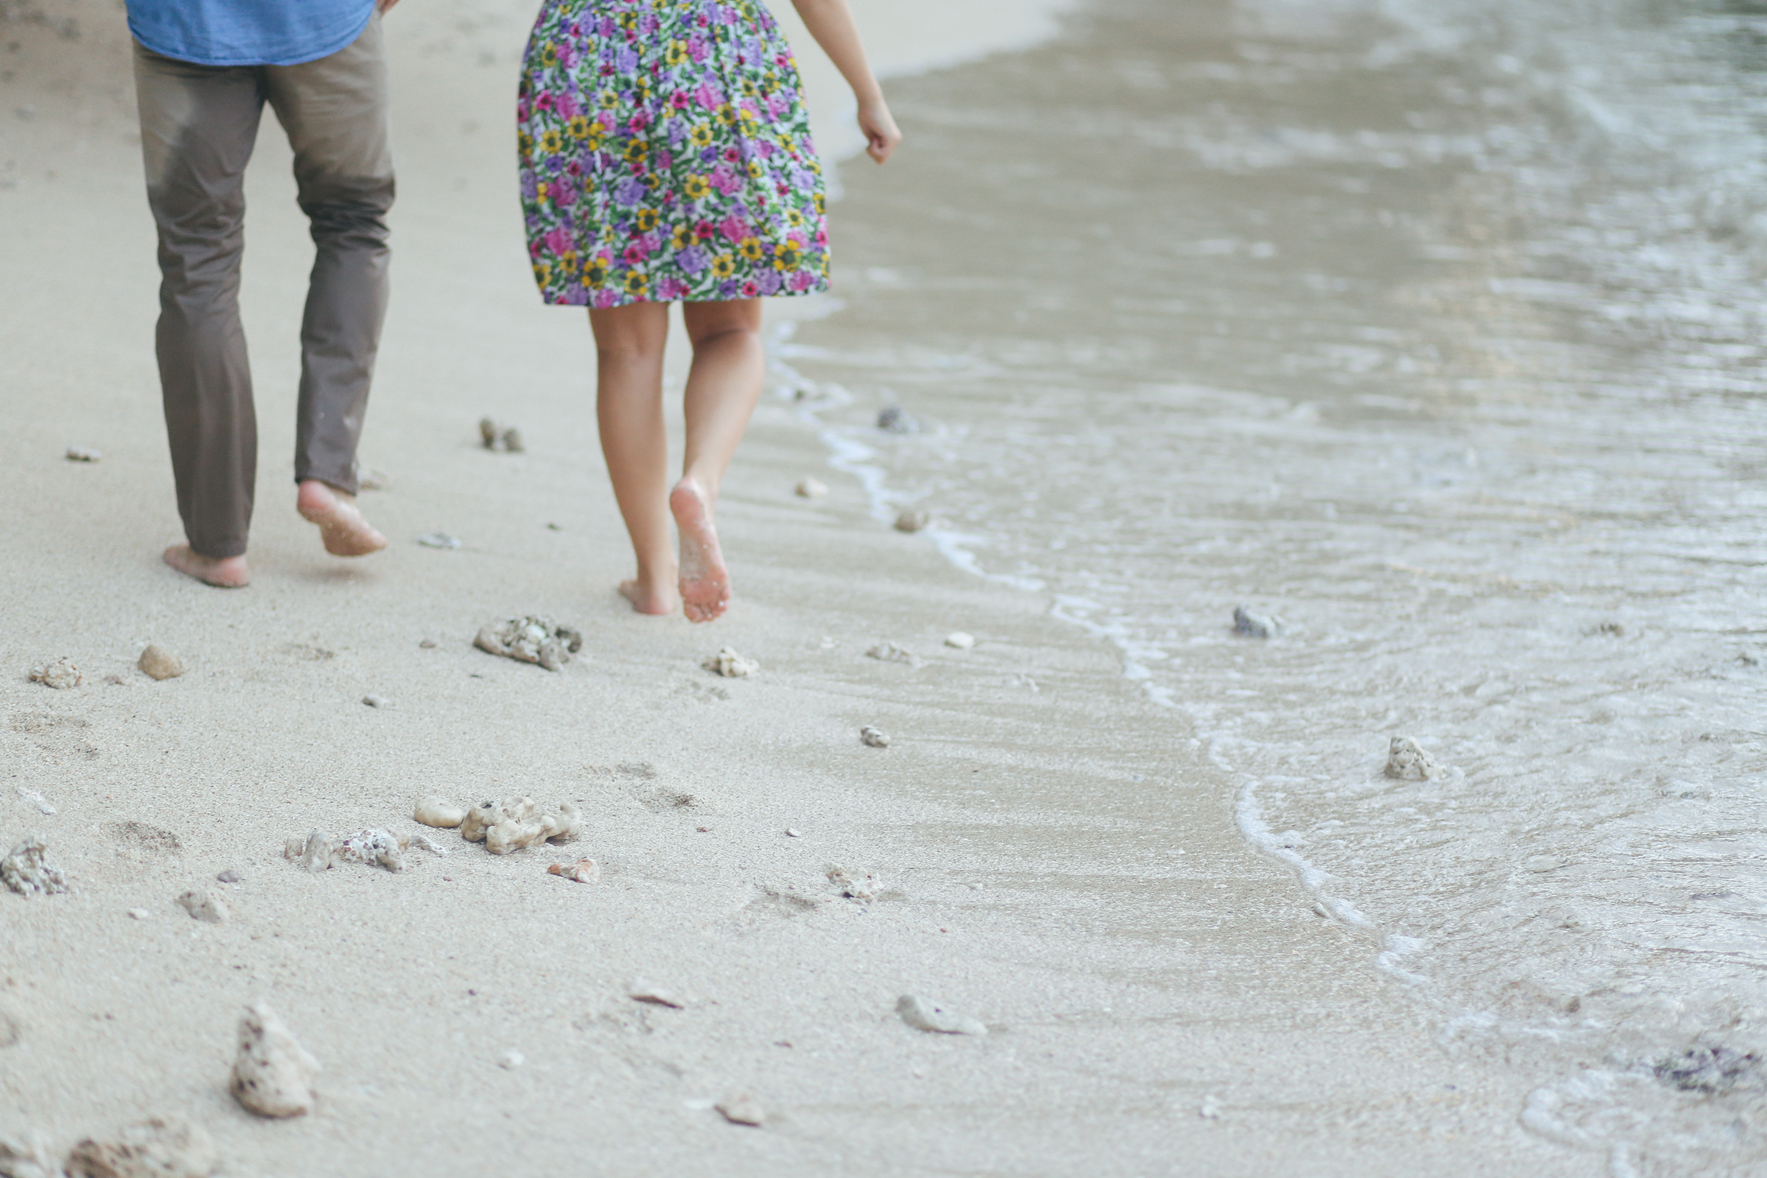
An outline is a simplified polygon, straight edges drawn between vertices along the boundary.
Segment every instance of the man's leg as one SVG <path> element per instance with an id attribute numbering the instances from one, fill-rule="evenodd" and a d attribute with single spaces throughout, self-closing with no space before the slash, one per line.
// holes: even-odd
<path id="1" fill-rule="evenodd" d="M 297 425 L 296 480 L 301 483 L 299 503 L 303 515 L 321 526 L 327 550 L 338 555 L 360 555 L 384 547 L 386 539 L 366 524 L 352 503 L 359 484 L 356 457 L 386 305 L 389 255 L 386 215 L 395 195 L 389 138 L 388 89 L 379 15 L 375 15 L 357 41 L 334 55 L 303 65 L 266 69 L 268 98 L 290 138 L 301 207 L 310 219 L 316 254 L 302 328 L 302 366 Z"/>
<path id="2" fill-rule="evenodd" d="M 246 345 L 237 305 L 244 219 L 243 173 L 252 153 L 264 99 L 258 70 L 206 67 L 160 57 L 137 44 L 134 63 L 149 203 L 157 226 L 162 277 L 156 347 L 179 508 L 189 544 L 166 553 L 173 565 L 213 584 L 244 585 L 244 561 L 255 486 L 256 429 Z"/>

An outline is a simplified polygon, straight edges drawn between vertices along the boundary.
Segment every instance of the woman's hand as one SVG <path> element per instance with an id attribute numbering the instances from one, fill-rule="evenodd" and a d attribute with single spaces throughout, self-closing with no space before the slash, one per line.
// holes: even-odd
<path id="1" fill-rule="evenodd" d="M 874 100 L 861 105 L 858 114 L 858 123 L 867 140 L 866 153 L 879 164 L 885 163 L 903 137 L 883 99 L 880 96 Z"/>

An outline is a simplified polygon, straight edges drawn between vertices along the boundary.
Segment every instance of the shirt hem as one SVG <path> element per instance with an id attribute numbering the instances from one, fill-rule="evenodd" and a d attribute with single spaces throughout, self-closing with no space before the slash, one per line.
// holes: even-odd
<path id="1" fill-rule="evenodd" d="M 298 49 L 291 54 L 273 54 L 261 51 L 253 53 L 241 51 L 216 55 L 194 55 L 186 48 L 163 47 L 142 33 L 132 16 L 128 21 L 129 30 L 136 40 L 151 52 L 170 59 L 197 65 L 220 68 L 250 66 L 291 66 L 309 63 L 329 56 L 349 46 L 363 34 L 378 8 L 372 2 L 365 17 L 359 23 L 353 24 L 347 34 L 317 50 Z"/>

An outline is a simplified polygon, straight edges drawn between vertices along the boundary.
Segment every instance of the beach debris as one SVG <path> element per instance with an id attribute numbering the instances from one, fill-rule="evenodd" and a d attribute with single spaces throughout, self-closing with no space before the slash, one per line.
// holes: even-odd
<path id="1" fill-rule="evenodd" d="M 181 1118 L 155 1118 L 130 1126 L 107 1140 L 88 1138 L 78 1143 L 67 1158 L 66 1169 L 69 1178 L 208 1178 L 219 1168 L 218 1150 L 206 1130 Z"/>
<path id="2" fill-rule="evenodd" d="M 979 1021 L 958 1014 L 944 1007 L 910 994 L 899 997 L 896 1009 L 903 1022 L 916 1029 L 926 1032 L 980 1036 L 987 1034 L 987 1028 Z"/>
<path id="3" fill-rule="evenodd" d="M 876 420 L 877 428 L 888 432 L 900 434 L 910 434 L 920 432 L 921 426 L 919 421 L 899 406 L 888 406 L 880 411 Z"/>
<path id="4" fill-rule="evenodd" d="M 33 1131 L 26 1137 L 22 1138 L 0 1135 L 0 1178 L 63 1178 L 63 1171 L 50 1155 L 47 1142 L 40 1133 Z"/>
<path id="5" fill-rule="evenodd" d="M 452 804 L 437 796 L 429 796 L 420 801 L 414 809 L 413 818 L 418 823 L 435 828 L 451 829 L 459 827 L 467 815 L 467 809 Z"/>
<path id="6" fill-rule="evenodd" d="M 23 786 L 17 786 L 16 790 L 19 797 L 32 805 L 42 814 L 46 816 L 53 816 L 58 813 L 57 808 L 51 804 L 43 794 L 36 790 Z"/>
<path id="7" fill-rule="evenodd" d="M 794 489 L 796 495 L 803 498 L 812 499 L 820 497 L 828 493 L 829 489 L 827 485 L 813 477 L 807 476 L 798 481 Z"/>
<path id="8" fill-rule="evenodd" d="M 368 828 L 337 839 L 316 828 L 304 837 L 293 836 L 285 843 L 284 856 L 306 870 L 317 873 L 340 863 L 356 863 L 380 867 L 394 873 L 402 872 L 407 865 L 403 852 L 415 848 L 441 856 L 448 852 L 423 834 L 396 836 L 381 828 Z"/>
<path id="9" fill-rule="evenodd" d="M 875 874 L 851 872 L 835 864 L 827 864 L 824 869 L 825 876 L 841 896 L 865 902 L 876 899 L 883 890 L 883 884 Z"/>
<path id="10" fill-rule="evenodd" d="M 523 452 L 525 448 L 521 433 L 518 428 L 512 426 L 500 427 L 492 418 L 487 417 L 480 420 L 479 429 L 481 443 L 487 450 L 495 450 L 500 448 L 506 452 L 517 453 Z"/>
<path id="11" fill-rule="evenodd" d="M 801 838 L 801 831 L 795 828 L 788 828 L 785 829 L 784 833 L 787 837 L 794 838 Z"/>
<path id="12" fill-rule="evenodd" d="M 956 649 L 967 650 L 975 646 L 976 640 L 972 634 L 960 631 L 954 631 L 947 635 L 944 640 L 945 645 Z"/>
<path id="13" fill-rule="evenodd" d="M 461 837 L 470 842 L 485 842 L 487 851 L 500 855 L 548 841 L 561 843 L 575 840 L 581 829 L 580 811 L 572 802 L 562 802 L 553 810 L 541 809 L 530 796 L 504 800 L 486 800 L 467 813 L 460 826 Z"/>
<path id="14" fill-rule="evenodd" d="M 152 916 L 148 909 L 140 908 L 129 908 L 126 913 L 132 918 L 138 920 L 147 920 Z"/>
<path id="15" fill-rule="evenodd" d="M 757 673 L 760 668 L 758 662 L 744 657 L 732 648 L 727 646 L 722 648 L 715 654 L 704 659 L 701 664 L 702 668 L 724 677 L 748 677 Z"/>
<path id="16" fill-rule="evenodd" d="M 1388 757 L 1383 771 L 1386 776 L 1394 779 L 1428 781 L 1440 775 L 1442 770 L 1434 760 L 1413 738 L 1406 736 L 1393 736 L 1390 741 Z"/>
<path id="17" fill-rule="evenodd" d="M 1753 1053 L 1740 1053 L 1724 1046 L 1708 1046 L 1687 1051 L 1681 1055 L 1665 1059 L 1651 1066 L 1652 1073 L 1659 1082 L 1686 1092 L 1715 1095 L 1727 1092 L 1746 1081 L 1758 1090 L 1765 1065 L 1760 1055 Z"/>
<path id="18" fill-rule="evenodd" d="M 892 641 L 872 646 L 867 652 L 867 657 L 881 661 L 903 664 L 916 668 L 925 664 L 923 659 Z"/>
<path id="19" fill-rule="evenodd" d="M 677 1009 L 685 1009 L 688 1004 L 687 999 L 674 991 L 654 984 L 642 978 L 636 978 L 628 986 L 626 992 L 628 997 L 637 1002 Z"/>
<path id="20" fill-rule="evenodd" d="M 438 645 L 437 641 L 431 638 L 423 638 L 418 644 L 421 649 L 429 650 L 436 649 Z"/>
<path id="21" fill-rule="evenodd" d="M 184 665 L 179 657 L 167 648 L 156 643 L 150 643 L 142 652 L 138 661 L 138 666 L 141 671 L 157 682 L 183 675 L 185 671 Z"/>
<path id="22" fill-rule="evenodd" d="M 216 878 L 218 882 L 232 884 L 242 882 L 242 877 L 236 870 L 230 869 L 225 869 L 217 874 Z"/>
<path id="23" fill-rule="evenodd" d="M 192 918 L 207 923 L 225 923 L 230 919 L 231 913 L 228 905 L 222 896 L 201 890 L 190 890 L 179 896 L 177 901 Z"/>
<path id="24" fill-rule="evenodd" d="M 69 446 L 65 452 L 65 459 L 72 462 L 89 463 L 95 463 L 101 460 L 102 452 L 95 448 L 82 446 Z"/>
<path id="25" fill-rule="evenodd" d="M 1253 612 L 1242 605 L 1235 608 L 1233 616 L 1235 633 L 1245 636 L 1266 639 L 1277 636 L 1283 628 L 1282 619 L 1273 615 L 1265 615 Z"/>
<path id="26" fill-rule="evenodd" d="M 62 657 L 31 669 L 29 679 L 55 689 L 69 689 L 79 686 L 83 681 L 83 676 L 78 667 L 68 657 Z"/>
<path id="27" fill-rule="evenodd" d="M 1607 620 L 1597 625 L 1591 633 L 1598 636 L 1615 637 L 1623 637 L 1627 633 L 1624 624 L 1617 621 Z"/>
<path id="28" fill-rule="evenodd" d="M 26 836 L 0 862 L 0 881 L 13 891 L 27 898 L 70 891 L 65 873 L 48 858 L 44 842 L 36 836 Z"/>
<path id="29" fill-rule="evenodd" d="M 1222 1107 L 1217 1097 L 1209 1094 L 1199 1103 L 1198 1114 L 1200 1118 L 1213 1120 L 1221 1117 Z"/>
<path id="30" fill-rule="evenodd" d="M 459 538 L 445 532 L 437 531 L 419 535 L 415 541 L 420 545 L 433 548 L 447 550 L 461 548 L 462 542 Z"/>
<path id="31" fill-rule="evenodd" d="M 887 748 L 890 743 L 890 737 L 874 726 L 867 725 L 861 728 L 859 735 L 862 743 L 870 747 L 879 748 Z"/>
<path id="32" fill-rule="evenodd" d="M 360 475 L 358 485 L 359 491 L 387 491 L 391 489 L 391 478 L 384 472 L 376 469 L 372 469 Z"/>
<path id="33" fill-rule="evenodd" d="M 542 614 L 508 618 L 486 625 L 478 631 L 474 645 L 487 652 L 520 661 L 537 664 L 551 671 L 559 671 L 583 645 L 581 632 L 562 625 Z"/>
<path id="34" fill-rule="evenodd" d="M 263 1117 L 285 1118 L 303 1115 L 312 1110 L 314 1099 L 313 1082 L 320 1069 L 318 1061 L 303 1048 L 268 1005 L 260 1000 L 246 1009 L 238 1028 L 238 1052 L 232 1071 L 230 1089 L 236 1100 L 247 1110 Z"/>
<path id="35" fill-rule="evenodd" d="M 910 509 L 899 513 L 893 525 L 896 531 L 912 534 L 924 530 L 931 523 L 931 516 L 927 511 Z"/>
<path id="36" fill-rule="evenodd" d="M 385 697 L 375 693 L 368 693 L 363 696 L 361 702 L 366 706 L 379 709 L 392 707 L 391 702 Z"/>
<path id="37" fill-rule="evenodd" d="M 500 1054 L 497 1061 L 499 1066 L 507 1070 L 512 1070 L 521 1066 L 525 1063 L 525 1056 L 519 1051 L 510 1048 Z"/>
<path id="38" fill-rule="evenodd" d="M 760 1102 L 749 1092 L 740 1092 L 728 1096 L 714 1105 L 715 1110 L 729 1123 L 747 1127 L 762 1127 L 766 1118 L 766 1111 Z"/>
<path id="39" fill-rule="evenodd" d="M 548 874 L 554 874 L 578 883 L 597 883 L 600 878 L 600 867 L 594 859 L 584 858 L 570 864 L 554 863 L 547 868 Z"/>

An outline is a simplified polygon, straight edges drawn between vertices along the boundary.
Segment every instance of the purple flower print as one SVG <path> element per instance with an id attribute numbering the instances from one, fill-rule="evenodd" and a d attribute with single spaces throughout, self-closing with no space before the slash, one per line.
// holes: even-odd
<path id="1" fill-rule="evenodd" d="M 673 258 L 675 265 L 684 273 L 690 276 L 696 275 L 708 265 L 704 251 L 696 246 L 689 246 L 674 253 Z"/>
<path id="2" fill-rule="evenodd" d="M 764 296 L 771 296 L 778 292 L 782 284 L 779 273 L 771 269 L 767 269 L 760 272 L 757 279 L 759 293 Z"/>
<path id="3" fill-rule="evenodd" d="M 629 47 L 623 47 L 616 55 L 614 61 L 617 72 L 629 74 L 637 70 L 639 63 L 638 54 Z"/>
<path id="4" fill-rule="evenodd" d="M 637 205 L 641 199 L 648 191 L 643 183 L 631 177 L 626 177 L 615 186 L 614 195 L 615 201 L 620 205 L 629 207 Z"/>

